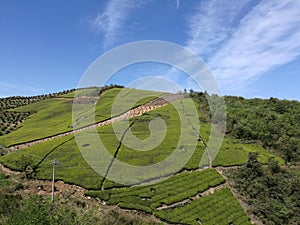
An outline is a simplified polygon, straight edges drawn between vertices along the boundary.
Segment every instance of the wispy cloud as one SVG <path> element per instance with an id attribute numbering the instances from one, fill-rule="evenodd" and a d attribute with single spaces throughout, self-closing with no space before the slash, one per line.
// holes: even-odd
<path id="1" fill-rule="evenodd" d="M 0 84 L 0 97 L 6 97 L 14 95 L 27 96 L 36 95 L 41 94 L 44 89 L 42 89 L 30 86 L 22 86 L 10 83 L 5 81 L 1 81 Z"/>
<path id="2" fill-rule="evenodd" d="M 188 32 L 187 30 L 188 40 L 185 46 L 201 56 L 205 57 L 211 54 L 217 50 L 220 44 L 226 40 L 232 33 L 234 31 L 234 27 L 239 20 L 243 9 L 249 2 L 248 0 L 242 1 L 230 0 L 226 1 L 212 0 L 208 0 L 204 1 L 201 1 L 197 8 L 195 12 L 188 20 Z"/>
<path id="3" fill-rule="evenodd" d="M 93 26 L 99 31 L 103 34 L 104 38 L 103 46 L 105 50 L 106 49 L 115 43 L 123 29 L 124 24 L 132 12 L 134 10 L 141 6 L 142 1 L 138 0 L 112 0 L 108 2 L 103 11 L 99 12 L 97 16 L 92 21 Z"/>
<path id="4" fill-rule="evenodd" d="M 300 1 L 264 1 L 256 7 L 242 20 L 240 25 L 231 38 L 209 62 L 215 73 L 223 83 L 229 83 L 242 84 L 270 70 L 294 60 L 300 53 Z"/>
<path id="5" fill-rule="evenodd" d="M 177 0 L 176 3 L 176 8 L 177 10 L 180 6 L 180 0 Z"/>
<path id="6" fill-rule="evenodd" d="M 202 7 L 191 19 L 189 25 L 189 35 L 188 46 L 199 55 L 206 54 L 208 63 L 211 69 L 220 82 L 222 87 L 228 90 L 234 90 L 243 88 L 248 82 L 270 70 L 295 60 L 300 54 L 300 1 L 296 0 L 287 0 L 285 1 L 262 1 L 254 7 L 248 9 L 248 14 L 243 10 L 243 6 L 237 6 L 240 2 L 232 5 L 227 2 L 211 1 L 203 2 Z M 223 4 L 226 4 L 229 8 L 225 9 Z"/>

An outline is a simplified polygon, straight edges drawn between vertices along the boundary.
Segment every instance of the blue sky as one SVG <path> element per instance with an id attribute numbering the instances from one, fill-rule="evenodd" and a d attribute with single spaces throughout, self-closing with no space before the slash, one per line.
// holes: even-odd
<path id="1" fill-rule="evenodd" d="M 142 40 L 162 40 L 176 43 L 196 53 L 207 65 L 218 82 L 224 95 L 240 95 L 248 98 L 257 97 L 268 98 L 272 96 L 282 99 L 295 99 L 300 100 L 300 1 L 296 0 L 275 1 L 237 0 L 222 1 L 218 0 L 133 0 L 89 1 L 33 0 L 24 1 L 2 0 L 0 4 L 0 97 L 16 95 L 34 95 L 59 91 L 76 87 L 85 71 L 91 63 L 106 52 L 122 44 Z M 168 66 L 156 65 L 145 63 L 125 69 L 114 76 L 109 82 L 126 85 L 138 79 L 149 76 L 164 76 L 177 82 L 179 86 L 188 90 L 194 87 L 183 75 L 170 75 Z"/>

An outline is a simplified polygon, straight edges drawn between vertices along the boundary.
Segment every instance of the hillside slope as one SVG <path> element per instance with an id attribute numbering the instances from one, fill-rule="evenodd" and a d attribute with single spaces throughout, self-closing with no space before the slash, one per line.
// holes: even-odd
<path id="1" fill-rule="evenodd" d="M 83 151 L 87 152 L 94 151 L 98 141 L 92 138 L 90 129 L 81 130 L 75 135 L 83 135 L 85 141 L 79 147 L 74 133 L 67 133 L 61 137 L 55 135 L 71 131 L 73 126 L 71 117 L 73 94 L 69 93 L 59 98 L 51 99 L 14 109 L 22 112 L 35 110 L 19 129 L 9 134 L 0 137 L 0 143 L 5 146 L 11 146 L 21 143 L 52 136 L 56 137 L 28 147 L 14 151 L 0 158 L 0 162 L 12 169 L 22 171 L 29 177 L 49 180 L 53 177 L 51 163 L 55 158 L 59 163 L 56 172 L 56 179 L 81 186 L 89 190 L 87 194 L 94 197 L 98 197 L 107 204 L 117 205 L 122 208 L 133 209 L 154 215 L 166 222 L 186 224 L 250 224 L 249 212 L 237 196 L 231 185 L 221 172 L 224 167 L 229 168 L 247 164 L 249 152 L 257 152 L 260 163 L 268 163 L 268 158 L 273 157 L 282 165 L 284 161 L 279 157 L 274 155 L 259 145 L 253 143 L 247 144 L 228 136 L 224 138 L 220 151 L 214 161 L 207 161 L 207 165 L 199 167 L 202 155 L 209 154 L 209 149 L 205 146 L 208 141 L 211 127 L 206 118 L 201 112 L 197 103 L 188 98 L 179 98 L 171 104 L 163 104 L 159 107 L 128 117 L 129 121 L 116 120 L 112 123 L 106 123 L 96 128 L 97 136 L 104 144 L 99 151 L 107 150 L 112 158 L 102 158 L 96 162 L 101 162 L 107 176 L 104 177 L 98 173 L 85 161 Z M 100 98 L 95 107 L 95 122 L 105 121 L 111 117 L 112 107 L 121 88 L 113 88 L 101 94 Z M 167 159 L 174 152 L 178 153 L 170 165 L 159 170 L 133 175 L 132 172 L 118 169 L 117 161 L 136 167 L 143 167 L 159 163 Z M 124 93 L 128 92 L 120 103 L 126 105 L 126 96 L 130 96 L 140 99 L 131 107 L 143 106 L 164 93 L 152 93 L 140 90 L 124 89 Z M 132 148 L 127 146 L 132 142 L 132 134 L 140 140 L 146 140 L 150 137 L 155 142 L 161 138 L 159 144 L 147 151 L 141 151 L 142 146 Z M 165 122 L 166 133 L 162 133 L 162 129 L 152 129 L 151 124 L 157 117 Z M 92 112 L 87 112 L 76 128 L 89 125 L 89 116 Z M 121 182 L 117 182 L 126 176 L 132 176 L 130 182 L 136 186 L 131 187 Z M 188 111 L 192 103 L 197 110 L 196 119 Z M 181 136 L 181 132 L 185 132 L 187 138 L 183 145 L 178 143 Z M 187 161 L 180 167 L 179 163 L 187 154 L 191 154 Z M 126 126 L 130 123 L 130 133 Z M 199 124 L 199 128 L 195 130 L 195 124 Z M 114 174 L 114 179 L 110 179 L 110 174 Z M 196 143 L 195 146 L 186 143 Z M 120 127 L 116 132 L 115 127 Z"/>

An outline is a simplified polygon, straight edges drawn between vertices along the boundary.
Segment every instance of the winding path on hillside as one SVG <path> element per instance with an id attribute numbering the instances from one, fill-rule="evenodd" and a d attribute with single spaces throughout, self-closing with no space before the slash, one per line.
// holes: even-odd
<path id="1" fill-rule="evenodd" d="M 36 140 L 30 141 L 24 143 L 13 145 L 9 147 L 6 149 L 8 153 L 17 150 L 26 148 L 43 142 L 52 140 L 56 138 L 62 137 L 80 132 L 89 129 L 97 127 L 99 127 L 111 124 L 120 121 L 128 119 L 135 117 L 140 116 L 148 112 L 167 105 L 177 100 L 181 99 L 185 97 L 185 95 L 181 94 L 171 94 L 167 93 L 162 95 L 155 99 L 145 104 L 136 107 L 129 110 L 122 114 L 108 119 L 97 123 L 93 124 L 77 129 L 70 131 L 47 137 Z"/>

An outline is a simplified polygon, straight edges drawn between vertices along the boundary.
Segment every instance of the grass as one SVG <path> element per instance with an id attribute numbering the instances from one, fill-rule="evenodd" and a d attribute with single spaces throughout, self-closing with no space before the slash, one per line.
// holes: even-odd
<path id="1" fill-rule="evenodd" d="M 0 142 L 6 146 L 10 146 L 10 145 L 24 142 L 53 135 L 70 130 L 71 118 L 72 117 L 67 115 L 70 114 L 72 106 L 72 100 L 64 100 L 48 99 L 22 107 L 16 109 L 14 110 L 21 111 L 25 111 L 36 112 L 28 117 L 22 124 L 20 128 L 10 134 L 6 135 L 0 137 Z M 51 124 L 51 126 L 48 125 Z"/>
<path id="2" fill-rule="evenodd" d="M 35 145 L 27 149 L 24 149 L 11 153 L 0 158 L 0 162 L 4 164 L 8 167 L 17 170 L 21 170 L 22 163 L 18 160 L 21 158 L 29 159 L 30 165 L 32 168 L 36 168 L 35 178 L 42 179 L 52 180 L 52 168 L 51 164 L 54 159 L 59 163 L 56 170 L 56 180 L 62 180 L 68 183 L 75 184 L 88 188 L 95 189 L 99 188 L 102 177 L 91 168 L 85 161 L 76 145 L 73 135 L 69 135 L 61 138 L 53 139 L 53 140 Z"/>
<path id="3" fill-rule="evenodd" d="M 133 177 L 132 183 L 138 183 L 150 179 L 163 176 L 179 170 L 184 167 L 190 169 L 198 168 L 199 162 L 204 150 L 203 145 L 198 140 L 197 135 L 193 134 L 192 128 L 187 122 L 186 118 L 182 114 L 185 112 L 181 105 L 190 105 L 188 98 L 183 100 L 175 102 L 174 105 L 169 105 L 155 110 L 133 120 L 135 122 L 131 128 L 132 134 L 128 132 L 124 137 L 122 145 L 120 147 L 117 159 L 122 162 L 134 166 L 144 167 L 159 164 L 153 169 L 143 170 L 141 167 L 138 171 L 128 170 L 118 170 L 117 165 L 112 168 L 115 176 L 120 177 L 124 176 Z M 165 126 L 154 119 L 159 118 L 165 122 Z M 110 144 L 114 141 L 109 141 L 107 146 L 105 147 L 110 148 Z M 166 163 L 164 167 L 160 162 Z M 148 149 L 143 148 L 145 145 Z M 159 124 L 152 125 L 157 122 Z M 194 159 L 190 159 L 193 155 Z"/>
<path id="4" fill-rule="evenodd" d="M 258 159 L 260 162 L 265 163 L 267 162 L 269 157 L 273 157 L 274 158 L 278 161 L 280 165 L 284 165 L 284 160 L 281 158 L 272 154 L 265 149 L 259 145 L 255 144 L 245 144 L 241 143 L 237 140 L 235 140 L 229 137 L 225 137 L 222 144 L 221 148 L 218 154 L 213 163 L 213 166 L 225 166 L 225 167 L 238 165 L 242 165 L 246 163 L 248 159 L 248 156 L 250 152 L 257 152 L 259 156 Z"/>

